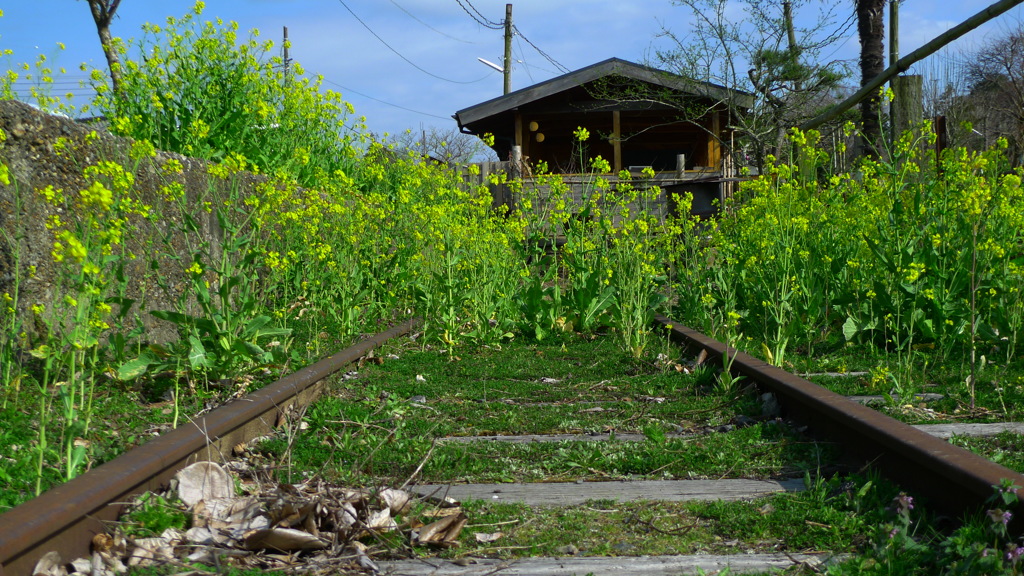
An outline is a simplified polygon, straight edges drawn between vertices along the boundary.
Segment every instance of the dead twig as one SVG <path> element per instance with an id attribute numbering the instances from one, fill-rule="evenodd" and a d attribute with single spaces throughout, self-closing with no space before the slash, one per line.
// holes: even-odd
<path id="1" fill-rule="evenodd" d="M 639 519 L 638 514 L 634 513 L 631 518 L 631 521 L 639 524 L 644 525 L 653 531 L 664 535 L 673 536 L 679 536 L 684 535 L 699 525 L 699 521 L 695 521 L 693 524 L 682 526 L 667 530 L 657 527 L 654 522 L 654 519 L 648 521 Z"/>
<path id="2" fill-rule="evenodd" d="M 512 520 L 494 523 L 487 524 L 471 525 L 466 526 L 467 529 L 477 529 L 487 527 L 504 526 L 502 525 L 516 524 L 520 522 L 519 518 L 514 520 Z"/>
<path id="3" fill-rule="evenodd" d="M 412 473 L 399 488 L 399 490 L 404 490 L 419 474 L 424 466 L 432 455 L 437 443 L 437 437 L 431 439 L 431 444 L 426 454 Z"/>
<path id="4" fill-rule="evenodd" d="M 385 432 L 390 432 L 390 429 L 377 425 L 368 423 L 364 423 L 348 420 L 332 420 L 324 422 L 327 424 L 333 424 L 347 426 L 354 426 L 366 429 L 370 428 L 379 430 Z"/>

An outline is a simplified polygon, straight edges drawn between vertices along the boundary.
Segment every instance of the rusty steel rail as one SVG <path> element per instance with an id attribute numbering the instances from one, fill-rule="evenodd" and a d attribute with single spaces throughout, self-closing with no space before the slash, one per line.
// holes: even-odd
<path id="1" fill-rule="evenodd" d="M 415 318 L 367 339 L 283 378 L 241 399 L 229 403 L 146 443 L 76 478 L 0 515 L 0 576 L 30 576 L 39 558 L 51 551 L 58 552 L 64 562 L 89 555 L 90 542 L 94 535 L 105 531 L 105 523 L 117 520 L 131 496 L 164 486 L 178 470 L 196 461 L 207 460 L 221 461 L 230 453 L 233 446 L 269 432 L 286 416 L 290 406 L 308 406 L 324 388 L 324 379 L 389 340 L 412 331 L 420 322 Z"/>
<path id="2" fill-rule="evenodd" d="M 671 339 L 694 352 L 705 349 L 710 359 L 721 363 L 727 357 L 732 375 L 747 377 L 765 391 L 773 393 L 788 415 L 839 442 L 846 448 L 916 494 L 929 497 L 933 505 L 949 513 L 959 514 L 976 511 L 993 495 L 993 488 L 1005 478 L 1024 488 L 1024 476 L 1018 473 L 812 383 L 804 379 L 663 317 L 658 317 L 655 322 L 667 330 Z M 1015 516 L 1021 518 L 1024 505 L 1018 505 Z"/>

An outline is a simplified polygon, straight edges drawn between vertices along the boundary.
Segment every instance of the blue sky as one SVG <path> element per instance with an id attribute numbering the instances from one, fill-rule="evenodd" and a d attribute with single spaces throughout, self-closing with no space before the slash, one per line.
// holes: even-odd
<path id="1" fill-rule="evenodd" d="M 342 93 L 375 133 L 456 127 L 451 115 L 456 111 L 502 94 L 502 75 L 476 60 L 481 58 L 501 64 L 503 49 L 502 31 L 491 29 L 485 22 L 499 23 L 504 17 L 506 1 L 487 0 L 207 0 L 203 19 L 236 20 L 243 30 L 258 28 L 263 38 L 279 40 L 286 25 L 292 43 L 291 56 L 310 72 L 324 75 L 326 86 Z M 667 0 L 513 0 L 513 22 L 521 33 L 514 42 L 513 90 L 559 75 L 559 65 L 571 71 L 613 56 L 643 63 L 656 47 L 665 45 L 656 38 L 664 26 L 681 35 L 689 28 L 689 12 Z M 40 52 L 70 71 L 57 87 L 85 95 L 86 90 L 77 88 L 80 62 L 106 67 L 87 3 L 83 0 L 25 0 L 18 2 L 0 2 L 0 47 L 14 50 L 13 62 L 33 61 Z M 901 53 L 905 54 L 991 4 L 992 0 L 903 0 L 900 11 Z M 124 0 L 112 27 L 113 34 L 125 38 L 139 37 L 144 22 L 163 23 L 167 16 L 182 16 L 194 6 L 192 0 Z M 995 22 L 961 40 L 955 47 L 965 51 L 983 44 L 986 38 L 1024 22 L 1024 7 L 1019 6 Z M 855 59 L 859 51 L 853 27 L 844 42 L 829 53 L 830 58 Z M 807 13 L 813 17 L 819 3 L 809 0 Z M 840 6 L 852 12 L 853 0 L 841 0 Z M 55 48 L 60 41 L 67 47 L 63 52 Z"/>

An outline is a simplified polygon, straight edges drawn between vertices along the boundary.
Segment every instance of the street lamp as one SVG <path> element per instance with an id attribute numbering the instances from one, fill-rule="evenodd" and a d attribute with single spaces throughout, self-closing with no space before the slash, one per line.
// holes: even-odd
<path id="1" fill-rule="evenodd" d="M 492 62 L 482 58 L 477 57 L 478 61 L 495 70 L 500 73 L 504 73 L 504 68 Z"/>

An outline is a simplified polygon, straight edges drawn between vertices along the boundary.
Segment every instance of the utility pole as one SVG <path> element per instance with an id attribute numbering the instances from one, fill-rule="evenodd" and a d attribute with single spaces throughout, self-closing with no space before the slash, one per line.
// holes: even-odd
<path id="1" fill-rule="evenodd" d="M 506 13 L 504 23 L 504 60 L 503 64 L 504 86 L 504 95 L 511 92 L 512 49 L 512 3 L 506 5 Z"/>
<path id="2" fill-rule="evenodd" d="M 287 26 L 283 26 L 283 64 L 284 76 L 286 80 L 288 80 L 290 59 L 289 54 L 289 43 L 288 30 Z"/>

